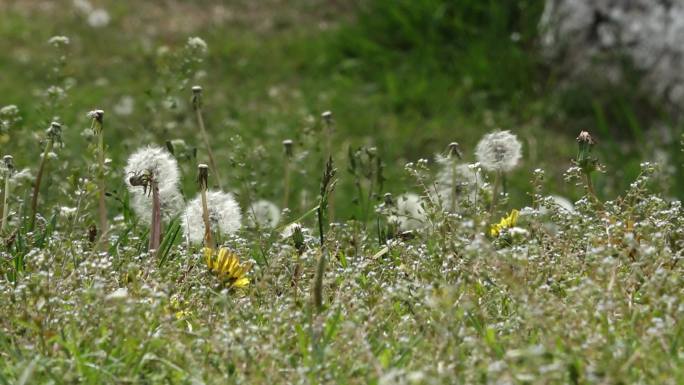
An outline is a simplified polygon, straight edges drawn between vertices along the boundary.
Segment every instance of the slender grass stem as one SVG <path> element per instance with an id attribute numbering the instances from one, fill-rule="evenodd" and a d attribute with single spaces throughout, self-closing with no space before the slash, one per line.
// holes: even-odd
<path id="1" fill-rule="evenodd" d="M 3 194 L 2 217 L 0 224 L 0 234 L 3 233 L 6 226 L 9 210 L 8 204 L 10 193 L 10 176 L 9 171 L 5 176 L 5 180 Z"/>
<path id="2" fill-rule="evenodd" d="M 54 143 L 54 138 L 49 137 L 43 152 L 42 155 L 41 161 L 34 185 L 32 198 L 31 203 L 31 217 L 29 225 L 29 229 L 33 231 L 37 214 L 38 200 L 40 189 L 41 184 L 45 169 L 47 163 L 48 155 L 52 150 Z"/>
<path id="3" fill-rule="evenodd" d="M 213 152 L 211 149 L 210 143 L 203 119 L 201 98 L 202 96 L 202 88 L 198 86 L 194 86 L 192 89 L 193 93 L 193 105 L 198 126 L 206 148 L 209 160 L 209 165 L 218 185 L 219 189 L 222 189 L 221 179 L 218 172 Z"/>
<path id="4" fill-rule="evenodd" d="M 108 222 L 106 204 L 105 200 L 106 192 L 105 167 L 105 153 L 104 142 L 103 119 L 104 112 L 102 110 L 93 111 L 93 121 L 91 129 L 97 126 L 98 142 L 97 148 L 98 164 L 98 205 L 100 234 L 100 244 L 103 248 L 107 248 L 108 238 Z"/>

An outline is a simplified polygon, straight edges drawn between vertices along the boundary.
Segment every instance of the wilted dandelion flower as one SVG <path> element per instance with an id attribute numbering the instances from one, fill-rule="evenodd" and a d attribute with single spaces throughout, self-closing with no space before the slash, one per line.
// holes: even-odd
<path id="1" fill-rule="evenodd" d="M 232 194 L 219 191 L 207 191 L 207 203 L 211 230 L 219 234 L 228 235 L 238 231 L 241 225 L 241 214 L 240 209 Z M 199 243 L 204 240 L 205 230 L 202 208 L 201 196 L 198 196 L 188 203 L 183 218 L 183 227 L 185 235 L 190 242 L 195 243 Z"/>
<path id="2" fill-rule="evenodd" d="M 390 222 L 396 223 L 399 229 L 403 231 L 415 230 L 423 227 L 425 223 L 426 219 L 425 211 L 422 205 L 422 198 L 416 194 L 411 193 L 407 193 L 399 196 L 396 200 L 396 209 L 389 219 Z"/>
<path id="3" fill-rule="evenodd" d="M 229 288 L 242 288 L 247 286 L 250 281 L 246 274 L 251 270 L 251 263 L 240 263 L 238 255 L 226 248 L 219 248 L 218 253 L 213 249 L 204 247 L 204 255 L 205 261 L 210 272 L 215 275 Z"/>
<path id="4" fill-rule="evenodd" d="M 265 200 L 260 200 L 250 205 L 247 211 L 246 216 L 247 225 L 250 227 L 273 228 L 280 222 L 280 209 L 272 202 Z"/>
<path id="5" fill-rule="evenodd" d="M 519 214 L 519 210 L 513 209 L 508 216 L 502 218 L 500 222 L 496 224 L 493 224 L 490 228 L 490 236 L 494 237 L 498 237 L 502 230 L 512 228 L 516 225 Z"/>
<path id="6" fill-rule="evenodd" d="M 130 176 L 139 175 L 149 172 L 158 184 L 162 201 L 164 200 L 164 192 L 178 191 L 179 175 L 179 171 L 176 159 L 164 148 L 155 146 L 148 146 L 138 150 L 129 157 L 125 170 L 125 182 L 130 192 L 134 194 L 146 194 L 145 189 L 141 186 L 133 186 L 130 182 Z"/>
<path id="7" fill-rule="evenodd" d="M 490 171 L 507 172 L 516 167 L 522 155 L 521 152 L 522 146 L 517 137 L 509 131 L 495 131 L 484 136 L 477 145 L 475 154 L 478 161 L 484 169 Z"/>

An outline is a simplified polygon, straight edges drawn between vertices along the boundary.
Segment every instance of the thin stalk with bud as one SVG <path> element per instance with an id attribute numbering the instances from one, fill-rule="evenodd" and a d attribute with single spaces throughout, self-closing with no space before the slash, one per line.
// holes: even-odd
<path id="1" fill-rule="evenodd" d="M 207 199 L 208 181 L 208 177 L 209 167 L 205 164 L 200 164 L 198 167 L 198 183 L 200 191 L 201 200 L 202 208 L 202 216 L 204 224 L 205 231 L 204 236 L 204 243 L 205 247 L 212 249 L 214 248 L 214 244 L 212 235 Z"/>
<path id="2" fill-rule="evenodd" d="M 91 128 L 97 136 L 98 180 L 98 202 L 99 224 L 101 234 L 100 241 L 106 244 L 107 240 L 108 225 L 107 212 L 105 198 L 106 193 L 105 168 L 105 160 L 104 137 L 103 127 L 104 111 L 102 110 L 92 110 L 88 115 L 92 120 Z"/>
<path id="3" fill-rule="evenodd" d="M 50 126 L 46 131 L 46 138 L 47 140 L 42 155 L 38 171 L 34 185 L 31 203 L 31 215 L 29 229 L 33 230 L 37 214 L 38 203 L 40 188 L 49 155 L 53 148 L 55 142 L 61 141 L 61 124 L 53 121 Z"/>
<path id="4" fill-rule="evenodd" d="M 577 138 L 578 146 L 578 155 L 575 163 L 579 168 L 584 178 L 586 188 L 589 195 L 595 203 L 600 204 L 600 200 L 597 195 L 592 181 L 592 173 L 599 169 L 599 165 L 598 160 L 591 155 L 591 151 L 596 142 L 589 132 L 585 131 L 581 131 Z"/>
<path id="5" fill-rule="evenodd" d="M 328 203 L 331 192 L 334 191 L 336 181 L 334 179 L 337 170 L 333 166 L 333 159 L 329 156 L 322 179 L 317 211 L 320 245 L 320 253 L 318 258 L 315 278 L 314 282 L 313 299 L 313 303 L 317 311 L 320 312 L 323 306 L 323 277 L 325 273 L 325 268 L 328 251 L 325 242 L 325 234 L 328 224 L 328 219 L 326 215 L 328 212 Z"/>
<path id="6" fill-rule="evenodd" d="M 334 129 L 334 125 L 333 116 L 331 111 L 326 111 L 321 114 L 325 127 L 324 137 L 325 135 L 325 148 L 324 159 L 333 159 L 333 145 L 332 145 Z M 331 193 L 328 199 L 329 200 L 328 215 L 330 220 L 334 220 L 335 204 L 334 194 Z M 327 163 L 324 162 L 324 167 L 327 167 Z"/>
<path id="7" fill-rule="evenodd" d="M 8 204 L 10 195 L 10 179 L 12 174 L 14 170 L 14 165 L 13 158 L 10 154 L 3 157 L 4 167 L 6 172 L 5 173 L 3 194 L 2 217 L 0 224 L 0 234 L 3 233 L 7 223 L 7 219 L 9 214 L 9 208 Z"/>
<path id="8" fill-rule="evenodd" d="M 211 169 L 213 174 L 216 179 L 219 189 L 222 189 L 222 185 L 211 148 L 209 139 L 206 131 L 202 113 L 202 86 L 193 86 L 192 91 L 193 95 L 192 99 L 193 109 L 194 109 L 197 121 L 207 152 Z"/>

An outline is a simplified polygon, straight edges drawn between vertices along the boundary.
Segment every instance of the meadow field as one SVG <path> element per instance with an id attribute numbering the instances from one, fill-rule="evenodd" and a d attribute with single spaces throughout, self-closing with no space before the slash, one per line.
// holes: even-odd
<path id="1" fill-rule="evenodd" d="M 131 1 L 113 0 L 3 0 L 0 9 L 0 384 L 86 383 L 279 384 L 684 384 L 684 265 L 677 262 L 684 254 L 684 132 L 678 106 L 654 97 L 635 85 L 642 74 L 632 70 L 618 83 L 591 76 L 571 77 L 565 67 L 540 52 L 543 1 L 446 0 L 262 0 Z"/>

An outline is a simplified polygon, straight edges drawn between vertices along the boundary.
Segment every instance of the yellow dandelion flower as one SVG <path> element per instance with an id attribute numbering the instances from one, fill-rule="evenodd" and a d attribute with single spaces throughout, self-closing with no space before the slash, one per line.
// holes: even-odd
<path id="1" fill-rule="evenodd" d="M 240 263 L 238 255 L 226 248 L 220 248 L 217 254 L 214 249 L 208 248 L 204 248 L 204 253 L 205 261 L 210 272 L 217 276 L 221 280 L 229 287 L 234 288 L 242 288 L 247 286 L 250 281 L 247 274 L 252 268 L 251 263 Z"/>
<path id="2" fill-rule="evenodd" d="M 510 212 L 508 216 L 502 218 L 500 222 L 496 224 L 491 225 L 490 230 L 490 236 L 494 237 L 498 237 L 502 230 L 511 228 L 515 226 L 519 215 L 519 211 L 515 209 Z"/>

